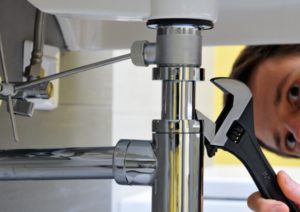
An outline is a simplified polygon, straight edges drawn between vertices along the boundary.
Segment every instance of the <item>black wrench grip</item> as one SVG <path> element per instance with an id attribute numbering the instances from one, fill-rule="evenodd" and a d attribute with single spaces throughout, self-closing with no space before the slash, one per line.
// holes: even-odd
<path id="1" fill-rule="evenodd" d="M 254 131 L 252 113 L 252 102 L 250 102 L 244 112 L 241 118 L 233 124 L 237 130 L 233 129 L 235 132 L 229 130 L 227 134 L 229 138 L 223 147 L 221 148 L 231 153 L 237 157 L 246 167 L 249 173 L 253 179 L 262 196 L 265 198 L 278 200 L 283 202 L 289 207 L 291 212 L 295 212 L 299 211 L 294 202 L 290 200 L 284 195 L 279 186 L 276 179 L 276 175 L 273 169 L 265 157 L 255 136 Z M 236 132 L 240 132 L 240 136 L 240 138 L 238 135 Z M 233 133 L 233 136 L 229 135 L 228 133 Z"/>
<path id="2" fill-rule="evenodd" d="M 251 141 L 247 138 L 243 138 L 240 142 L 240 145 L 230 141 L 226 143 L 226 145 L 222 148 L 230 152 L 238 158 L 244 164 L 254 181 L 262 196 L 267 199 L 273 199 L 281 201 L 288 205 L 291 212 L 296 212 L 298 210 L 295 204 L 284 196 L 276 180 L 276 175 L 274 171 L 264 156 L 260 148 L 256 142 Z"/>

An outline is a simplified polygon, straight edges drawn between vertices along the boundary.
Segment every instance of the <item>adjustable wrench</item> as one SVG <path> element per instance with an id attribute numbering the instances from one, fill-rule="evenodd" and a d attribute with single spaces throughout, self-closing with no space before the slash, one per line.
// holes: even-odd
<path id="1" fill-rule="evenodd" d="M 213 122 L 200 112 L 197 110 L 197 118 L 204 121 L 204 135 L 208 154 L 211 158 L 219 147 L 220 148 L 231 153 L 239 159 L 244 164 L 251 176 L 263 197 L 269 199 L 273 199 L 281 201 L 287 204 L 291 211 L 298 211 L 296 205 L 291 201 L 285 197 L 276 181 L 276 174 L 268 162 L 261 150 L 257 141 L 254 131 L 252 100 L 252 95 L 248 87 L 239 81 L 226 78 L 214 78 L 211 81 L 224 92 L 228 94 L 229 100 L 215 123 Z"/>

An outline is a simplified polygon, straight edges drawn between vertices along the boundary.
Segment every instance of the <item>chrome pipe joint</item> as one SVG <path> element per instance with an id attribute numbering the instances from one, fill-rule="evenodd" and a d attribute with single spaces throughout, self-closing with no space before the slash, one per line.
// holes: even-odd
<path id="1" fill-rule="evenodd" d="M 113 160 L 113 166 L 114 178 L 117 183 L 125 185 L 152 185 L 154 179 L 156 174 L 157 160 L 153 150 L 152 141 L 128 140 L 120 140 L 116 146 L 114 151 Z"/>

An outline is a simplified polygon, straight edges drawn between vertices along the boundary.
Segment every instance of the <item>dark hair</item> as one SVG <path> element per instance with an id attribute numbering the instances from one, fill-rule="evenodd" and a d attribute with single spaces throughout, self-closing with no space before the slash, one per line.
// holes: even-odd
<path id="1" fill-rule="evenodd" d="M 251 77 L 253 73 L 256 69 L 258 65 L 259 65 L 264 61 L 270 58 L 277 57 L 282 57 L 293 54 L 300 54 L 300 45 L 296 44 L 292 44 L 290 45 L 266 45 L 248 46 L 243 49 L 234 63 L 232 69 L 230 76 L 230 78 L 238 79 L 239 80 L 247 84 L 248 84 Z"/>
<path id="2" fill-rule="evenodd" d="M 233 64 L 231 73 L 229 77 L 235 79 L 239 80 L 243 82 L 248 85 L 251 78 L 257 67 L 263 62 L 268 59 L 276 57 L 283 57 L 295 54 L 300 54 L 300 45 L 296 44 L 292 44 L 290 45 L 266 45 L 248 46 L 243 49 Z M 262 147 L 282 156 L 294 157 L 281 152 L 276 149 L 271 148 L 263 143 L 260 139 L 259 142 Z M 225 94 L 224 99 L 225 104 L 229 100 Z"/>

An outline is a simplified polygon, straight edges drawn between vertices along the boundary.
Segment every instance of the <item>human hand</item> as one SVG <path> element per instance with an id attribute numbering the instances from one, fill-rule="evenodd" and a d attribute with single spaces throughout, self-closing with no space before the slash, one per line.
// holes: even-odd
<path id="1" fill-rule="evenodd" d="M 282 202 L 275 200 L 269 199 L 265 199 L 261 196 L 259 192 L 254 193 L 248 197 L 248 207 L 257 212 L 268 212 L 272 211 L 277 212 L 289 212 L 289 209 L 287 205 Z M 277 181 L 282 191 L 286 197 L 292 201 L 297 205 L 299 210 L 300 210 L 300 184 L 297 183 L 290 178 L 284 171 L 280 171 L 277 175 Z"/>

